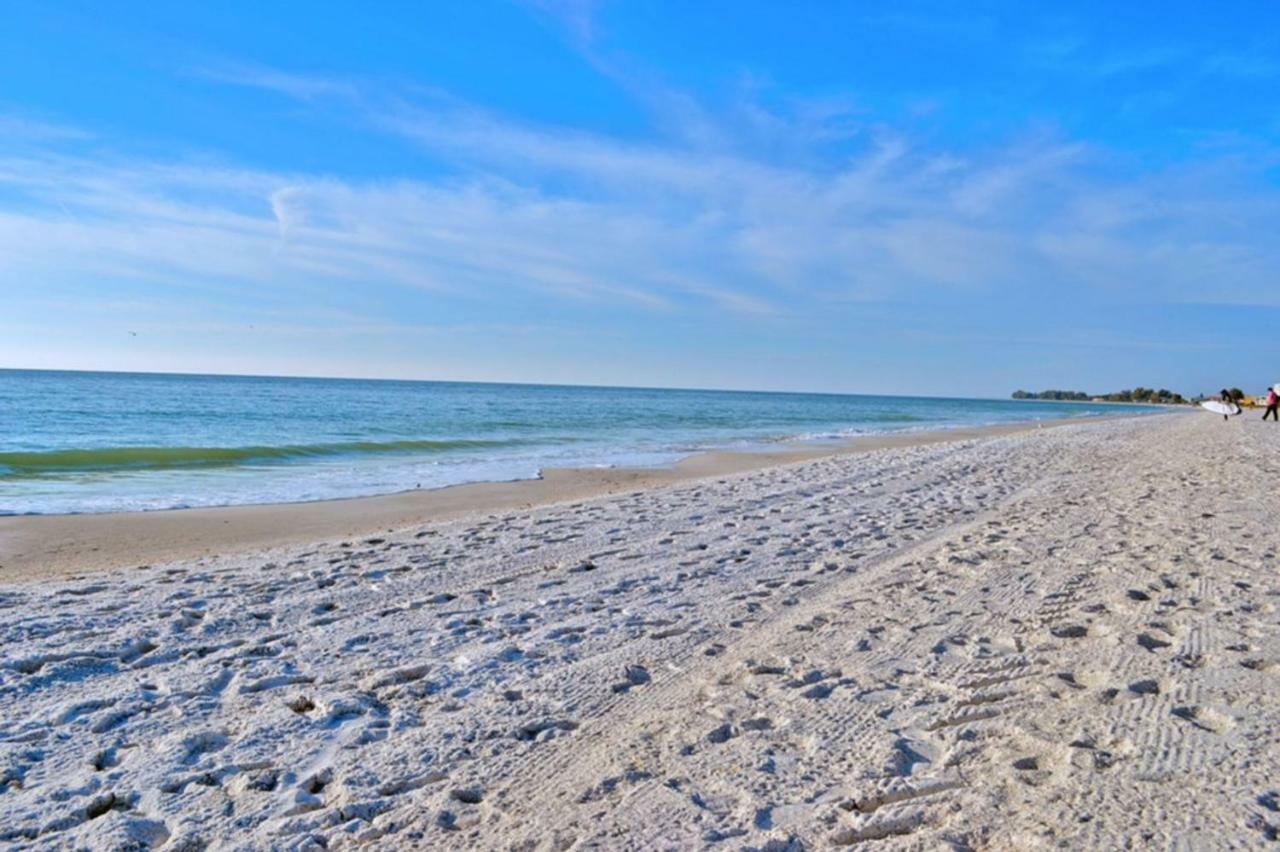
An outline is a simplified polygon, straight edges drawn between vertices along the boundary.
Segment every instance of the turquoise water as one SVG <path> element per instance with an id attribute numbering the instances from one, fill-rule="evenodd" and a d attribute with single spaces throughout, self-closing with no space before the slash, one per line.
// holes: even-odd
<path id="1" fill-rule="evenodd" d="M 707 448 L 754 448 L 789 441 L 825 441 L 858 434 L 1094 415 L 1149 407 L 927 398 L 425 382 L 0 370 L 0 514 L 90 512 L 323 499 L 481 481 L 532 478 L 544 467 L 664 464 Z"/>

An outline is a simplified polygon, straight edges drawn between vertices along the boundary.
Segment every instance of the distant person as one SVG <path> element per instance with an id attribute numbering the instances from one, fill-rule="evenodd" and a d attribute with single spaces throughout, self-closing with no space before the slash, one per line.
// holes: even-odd
<path id="1" fill-rule="evenodd" d="M 1225 389 L 1221 389 L 1219 397 L 1219 400 L 1227 406 L 1229 410 L 1234 406 L 1234 400 L 1229 390 Z M 1229 414 L 1223 414 L 1224 421 L 1229 420 Z"/>
<path id="2" fill-rule="evenodd" d="M 1277 409 L 1280 409 L 1280 394 L 1278 394 L 1274 386 L 1268 389 L 1265 402 L 1266 408 L 1263 418 L 1264 422 L 1270 416 L 1275 421 L 1280 422 L 1280 414 Z"/>

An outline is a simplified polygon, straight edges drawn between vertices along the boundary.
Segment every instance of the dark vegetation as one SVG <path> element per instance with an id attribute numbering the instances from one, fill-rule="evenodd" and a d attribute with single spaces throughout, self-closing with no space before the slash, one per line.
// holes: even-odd
<path id="1" fill-rule="evenodd" d="M 1171 404 L 1182 404 L 1188 402 L 1182 395 L 1165 389 L 1154 389 L 1138 387 L 1134 389 L 1102 394 L 1091 394 L 1079 391 L 1049 390 L 1038 392 L 1031 392 L 1020 390 L 1014 392 L 1011 398 L 1026 400 L 1100 401 L 1117 402 Z"/>

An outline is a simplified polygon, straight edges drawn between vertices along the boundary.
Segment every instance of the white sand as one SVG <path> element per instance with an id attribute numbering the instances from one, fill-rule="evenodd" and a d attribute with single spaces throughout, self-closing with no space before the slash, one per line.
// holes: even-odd
<path id="1" fill-rule="evenodd" d="M 1280 635 L 1276 546 L 1280 515 L 1280 427 L 1190 413 L 818 460 L 567 505 L 459 521 L 371 540 L 40 583 L 0 585 L 0 843 L 17 848 L 201 848 L 674 848 L 820 848 L 865 842 L 878 848 L 1212 848 L 1257 846 L 1280 830 Z"/>

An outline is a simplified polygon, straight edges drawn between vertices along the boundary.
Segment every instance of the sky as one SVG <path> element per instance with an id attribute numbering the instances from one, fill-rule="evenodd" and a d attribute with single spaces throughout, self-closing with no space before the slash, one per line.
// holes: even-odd
<path id="1" fill-rule="evenodd" d="M 0 367 L 311 375 L 916 394 L 1006 396 L 1016 388 L 1109 391 L 1141 385 L 1192 394 L 1235 385 L 1252 392 L 1280 379 L 1280 6 L 1268 3 L 720 2 L 370 2 L 98 3 L 45 1 L 6 4 L 0 36 Z"/>

